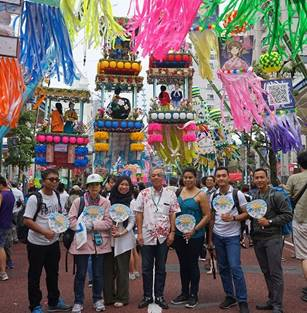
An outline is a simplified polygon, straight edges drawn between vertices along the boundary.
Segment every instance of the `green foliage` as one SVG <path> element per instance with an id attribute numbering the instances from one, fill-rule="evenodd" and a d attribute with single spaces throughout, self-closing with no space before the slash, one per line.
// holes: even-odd
<path id="1" fill-rule="evenodd" d="M 21 113 L 19 123 L 17 128 L 10 131 L 8 139 L 8 156 L 5 160 L 5 165 L 18 166 L 21 171 L 29 167 L 32 163 L 34 155 L 34 147 L 35 143 L 34 140 L 35 112 L 31 111 L 25 111 Z"/>

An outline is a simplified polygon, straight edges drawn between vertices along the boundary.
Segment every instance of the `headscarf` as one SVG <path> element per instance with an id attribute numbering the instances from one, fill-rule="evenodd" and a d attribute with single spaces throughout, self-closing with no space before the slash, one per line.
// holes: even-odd
<path id="1" fill-rule="evenodd" d="M 122 176 L 118 177 L 115 184 L 112 188 L 111 190 L 109 199 L 111 203 L 111 205 L 116 204 L 118 203 L 123 204 L 129 207 L 130 205 L 131 200 L 132 202 L 133 186 L 130 177 L 126 176 Z M 125 180 L 128 182 L 129 186 L 129 191 L 125 194 L 120 193 L 118 189 L 120 184 L 124 181 Z"/>

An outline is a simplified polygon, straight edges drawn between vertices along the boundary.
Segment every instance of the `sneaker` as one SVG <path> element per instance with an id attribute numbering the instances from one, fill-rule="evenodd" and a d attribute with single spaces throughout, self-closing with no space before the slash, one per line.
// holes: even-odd
<path id="1" fill-rule="evenodd" d="M 2 272 L 1 274 L 0 272 L 0 281 L 5 281 L 9 279 L 9 278 L 6 272 Z"/>
<path id="2" fill-rule="evenodd" d="M 105 307 L 104 302 L 103 300 L 98 300 L 98 301 L 94 303 L 94 307 L 97 313 L 98 312 L 105 311 Z"/>
<path id="3" fill-rule="evenodd" d="M 169 307 L 165 300 L 163 296 L 159 297 L 156 297 L 155 299 L 155 303 L 161 307 L 163 309 L 168 309 Z"/>
<path id="4" fill-rule="evenodd" d="M 125 304 L 121 302 L 116 302 L 114 303 L 114 307 L 120 308 L 118 307 L 123 307 Z"/>
<path id="5" fill-rule="evenodd" d="M 33 313 L 43 313 L 43 311 L 41 307 L 42 306 L 37 306 L 30 312 Z"/>
<path id="6" fill-rule="evenodd" d="M 136 278 L 135 274 L 133 273 L 129 273 L 129 280 L 135 280 Z"/>
<path id="7" fill-rule="evenodd" d="M 81 304 L 75 303 L 72 309 L 72 313 L 81 313 L 81 312 L 83 309 L 83 305 Z"/>
<path id="8" fill-rule="evenodd" d="M 237 304 L 237 303 L 236 299 L 230 296 L 226 296 L 225 300 L 218 306 L 222 309 L 227 309 Z"/>
<path id="9" fill-rule="evenodd" d="M 176 298 L 171 301 L 171 304 L 177 305 L 182 304 L 184 304 L 188 302 L 189 298 L 189 297 L 183 294 L 180 294 L 180 295 L 176 297 Z"/>
<path id="10" fill-rule="evenodd" d="M 134 275 L 136 279 L 139 278 L 141 277 L 139 276 L 141 276 L 139 272 L 133 272 Z"/>
<path id="11" fill-rule="evenodd" d="M 195 308 L 197 306 L 198 302 L 198 297 L 194 295 L 191 295 L 188 300 L 188 303 L 184 306 L 187 308 Z"/>
<path id="12" fill-rule="evenodd" d="M 240 313 L 248 313 L 250 312 L 249 309 L 247 302 L 241 302 L 240 301 L 239 306 Z"/>
<path id="13" fill-rule="evenodd" d="M 60 298 L 58 301 L 58 304 L 56 306 L 52 306 L 48 305 L 48 310 L 46 311 L 51 312 L 64 312 L 69 311 L 73 308 L 71 307 L 73 306 L 65 304 L 63 299 Z"/>
<path id="14" fill-rule="evenodd" d="M 148 306 L 149 304 L 153 303 L 153 298 L 151 297 L 145 297 L 144 295 L 144 297 L 140 302 L 138 305 L 138 308 L 144 308 Z"/>
<path id="15" fill-rule="evenodd" d="M 89 281 L 88 283 L 88 287 L 91 288 L 92 288 L 93 284 L 92 281 Z"/>

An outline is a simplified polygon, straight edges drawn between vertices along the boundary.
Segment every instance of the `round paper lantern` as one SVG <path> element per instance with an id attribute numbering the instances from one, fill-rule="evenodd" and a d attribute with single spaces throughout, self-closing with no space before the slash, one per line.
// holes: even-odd
<path id="1" fill-rule="evenodd" d="M 41 143 L 45 142 L 46 138 L 46 136 L 44 135 L 38 135 L 37 137 L 37 141 Z"/>
<path id="2" fill-rule="evenodd" d="M 122 121 L 121 124 L 121 128 L 127 128 L 127 122 L 126 121 Z"/>
<path id="3" fill-rule="evenodd" d="M 121 62 L 117 62 L 117 67 L 118 69 L 122 69 L 124 67 L 124 63 L 120 61 Z"/>
<path id="4" fill-rule="evenodd" d="M 127 69 L 131 69 L 131 63 L 129 62 L 125 62 L 124 66 L 126 70 Z"/>
<path id="5" fill-rule="evenodd" d="M 182 61 L 182 55 L 178 54 L 176 55 L 175 56 L 175 60 L 178 62 Z"/>
<path id="6" fill-rule="evenodd" d="M 171 113 L 167 112 L 169 113 L 165 113 L 165 119 L 170 120 L 171 118 Z"/>
<path id="7" fill-rule="evenodd" d="M 187 113 L 187 118 L 189 119 L 193 119 L 194 117 L 193 113 Z"/>
<path id="8" fill-rule="evenodd" d="M 140 67 L 139 64 L 134 62 L 133 64 L 132 62 L 131 68 L 136 71 L 139 71 Z"/>
<path id="9" fill-rule="evenodd" d="M 133 128 L 134 127 L 134 123 L 131 121 L 129 121 L 128 124 L 128 128 Z"/>
<path id="10" fill-rule="evenodd" d="M 101 62 L 102 68 L 104 69 L 109 67 L 109 62 L 105 60 Z"/>
<path id="11" fill-rule="evenodd" d="M 162 120 L 164 119 L 165 115 L 165 114 L 161 112 L 162 113 L 158 113 L 158 118 Z"/>
<path id="12" fill-rule="evenodd" d="M 180 112 L 180 119 L 186 119 L 186 113 L 182 112 L 181 114 Z"/>
<path id="13" fill-rule="evenodd" d="M 112 124 L 111 121 L 106 121 L 105 124 L 106 129 L 107 128 L 111 128 Z"/>
<path id="14" fill-rule="evenodd" d="M 83 145 L 84 143 L 84 138 L 82 137 L 78 137 L 77 140 L 77 144 L 79 145 Z"/>
<path id="15" fill-rule="evenodd" d="M 62 139 L 62 143 L 67 144 L 69 141 L 69 137 L 67 136 L 63 136 Z"/>
<path id="16" fill-rule="evenodd" d="M 151 116 L 152 119 L 157 119 L 158 115 L 157 113 L 152 113 Z"/>
<path id="17" fill-rule="evenodd" d="M 53 141 L 53 136 L 51 135 L 47 135 L 46 138 L 46 140 L 48 143 L 52 143 Z"/>
<path id="18" fill-rule="evenodd" d="M 168 60 L 172 62 L 176 59 L 175 58 L 174 54 L 169 54 L 168 56 Z"/>
<path id="19" fill-rule="evenodd" d="M 84 139 L 84 143 L 85 145 L 89 143 L 89 138 L 87 137 L 85 138 Z"/>
<path id="20" fill-rule="evenodd" d="M 179 114 L 180 113 L 177 112 L 173 113 L 173 119 L 177 119 L 175 120 L 179 119 Z"/>
<path id="21" fill-rule="evenodd" d="M 277 72 L 281 69 L 282 63 L 282 59 L 281 55 L 277 52 L 272 52 L 269 54 L 270 53 L 266 53 L 260 56 L 259 62 L 262 68 L 265 73 L 270 73 Z"/>
<path id="22" fill-rule="evenodd" d="M 75 137 L 70 137 L 69 140 L 70 144 L 75 144 L 77 140 L 77 138 Z"/>
<path id="23" fill-rule="evenodd" d="M 112 124 L 113 129 L 114 128 L 118 128 L 119 124 L 118 121 L 113 121 Z"/>
<path id="24" fill-rule="evenodd" d="M 112 68 L 116 68 L 116 62 L 115 61 L 111 61 L 110 64 L 111 69 Z"/>
<path id="25" fill-rule="evenodd" d="M 188 62 L 189 60 L 189 56 L 185 54 L 186 55 L 183 55 L 182 59 L 184 60 L 182 61 Z"/>
<path id="26" fill-rule="evenodd" d="M 135 122 L 135 128 L 140 129 L 141 129 L 143 125 L 142 124 L 140 121 L 136 121 L 138 122 Z"/>
<path id="27" fill-rule="evenodd" d="M 61 137 L 59 136 L 54 136 L 53 138 L 53 142 L 56 144 L 60 143 L 61 139 Z"/>
<path id="28" fill-rule="evenodd" d="M 103 128 L 104 126 L 104 122 L 99 120 L 97 123 L 97 127 L 99 128 Z"/>

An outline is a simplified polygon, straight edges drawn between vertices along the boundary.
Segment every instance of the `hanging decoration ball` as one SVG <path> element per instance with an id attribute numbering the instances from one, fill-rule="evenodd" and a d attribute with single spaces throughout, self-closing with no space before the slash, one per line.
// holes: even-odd
<path id="1" fill-rule="evenodd" d="M 38 142 L 42 143 L 45 142 L 46 138 L 46 136 L 44 135 L 38 135 L 36 138 Z"/>
<path id="2" fill-rule="evenodd" d="M 111 61 L 110 64 L 111 69 L 112 68 L 116 68 L 116 62 L 115 61 Z"/>
<path id="3" fill-rule="evenodd" d="M 51 135 L 47 135 L 46 138 L 46 140 L 48 143 L 52 143 L 53 141 L 53 136 Z"/>
<path id="4" fill-rule="evenodd" d="M 56 144 L 60 143 L 61 139 L 61 137 L 59 136 L 54 136 L 53 138 L 53 142 Z"/>
<path id="5" fill-rule="evenodd" d="M 145 147 L 145 145 L 141 143 L 134 143 L 130 144 L 130 151 L 134 151 L 138 152 L 139 151 L 143 151 Z"/>
<path id="6" fill-rule="evenodd" d="M 239 11 L 235 10 L 231 12 L 227 14 L 226 14 L 225 18 L 223 22 L 223 27 L 226 28 L 227 28 L 230 23 L 236 18 L 238 12 Z M 246 32 L 246 28 L 248 24 L 249 23 L 245 22 L 241 25 L 238 25 L 233 28 L 235 29 L 232 29 L 231 34 L 236 34 L 244 32 Z"/>
<path id="7" fill-rule="evenodd" d="M 96 132 L 94 133 L 94 137 L 95 141 L 106 140 L 110 139 L 109 138 L 109 133 L 104 131 L 98 131 L 100 132 Z"/>
<path id="8" fill-rule="evenodd" d="M 101 62 L 101 68 L 104 69 L 109 67 L 109 62 L 105 60 Z"/>
<path id="9" fill-rule="evenodd" d="M 168 60 L 172 62 L 176 59 L 175 58 L 174 54 L 169 54 L 168 56 Z"/>
<path id="10" fill-rule="evenodd" d="M 121 124 L 121 128 L 127 128 L 127 122 L 126 121 L 122 121 Z"/>
<path id="11" fill-rule="evenodd" d="M 105 124 L 106 129 L 107 128 L 111 128 L 112 124 L 111 121 L 106 121 Z"/>
<path id="12" fill-rule="evenodd" d="M 97 123 L 97 127 L 99 128 L 103 128 L 104 126 L 104 122 L 99 120 Z"/>
<path id="13" fill-rule="evenodd" d="M 140 132 L 132 132 L 130 135 L 130 140 L 135 141 L 140 141 L 144 140 L 144 133 Z"/>
<path id="14" fill-rule="evenodd" d="M 78 137 L 77 140 L 77 144 L 79 145 L 83 145 L 84 143 L 84 138 L 82 137 Z"/>
<path id="15" fill-rule="evenodd" d="M 70 144 L 75 144 L 77 142 L 77 138 L 75 137 L 70 137 L 69 140 Z"/>
<path id="16" fill-rule="evenodd" d="M 139 71 L 140 69 L 140 65 L 139 64 L 134 62 L 133 64 L 132 62 L 131 68 L 136 71 Z"/>
<path id="17" fill-rule="evenodd" d="M 131 63 L 129 62 L 125 62 L 124 66 L 126 70 L 127 69 L 131 69 Z"/>
<path id="18" fill-rule="evenodd" d="M 176 56 L 175 54 L 175 60 L 178 62 L 182 61 L 182 55 L 181 54 L 177 54 Z"/>
<path id="19" fill-rule="evenodd" d="M 94 148 L 95 146 L 95 151 L 98 152 L 105 152 L 109 151 L 109 144 L 107 143 L 95 143 Z"/>
<path id="20" fill-rule="evenodd" d="M 265 73 L 270 73 L 277 72 L 281 69 L 282 63 L 282 59 L 281 55 L 277 52 L 273 52 L 269 53 L 266 53 L 261 55 L 259 61 L 259 63 L 262 69 Z"/>
<path id="21" fill-rule="evenodd" d="M 135 124 L 135 128 L 140 129 L 144 126 L 143 125 L 142 122 L 138 121 L 136 121 Z"/>
<path id="22" fill-rule="evenodd" d="M 84 139 L 84 144 L 87 145 L 89 143 L 89 139 L 90 138 L 86 137 Z"/>
<path id="23" fill-rule="evenodd" d="M 117 68 L 122 69 L 124 67 L 124 63 L 120 61 L 121 62 L 117 62 Z"/>
<path id="24" fill-rule="evenodd" d="M 69 137 L 67 136 L 63 136 L 62 138 L 62 142 L 63 144 L 67 144 L 69 141 Z"/>

